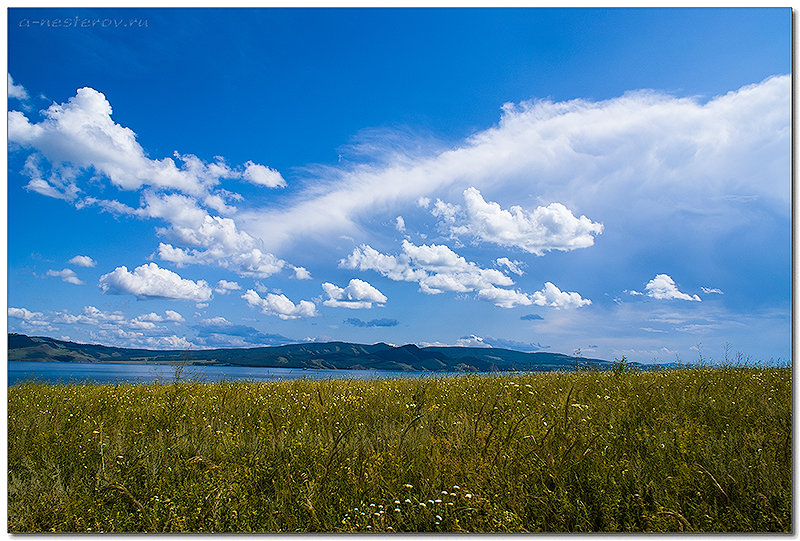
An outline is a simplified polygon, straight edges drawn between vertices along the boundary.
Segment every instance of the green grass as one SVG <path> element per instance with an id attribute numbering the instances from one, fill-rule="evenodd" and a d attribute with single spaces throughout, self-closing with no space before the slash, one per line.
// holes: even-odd
<path id="1" fill-rule="evenodd" d="M 431 379 L 296 381 L 260 383 L 184 383 L 164 385 L 19 385 L 8 388 L 8 529 L 12 532 L 72 532 L 461 531 L 792 531 L 792 464 L 791 369 L 709 368 L 648 372 L 583 372 Z"/>

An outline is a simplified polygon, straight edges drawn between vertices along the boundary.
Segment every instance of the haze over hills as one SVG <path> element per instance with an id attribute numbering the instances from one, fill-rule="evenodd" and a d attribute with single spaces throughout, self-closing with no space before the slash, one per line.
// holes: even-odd
<path id="1" fill-rule="evenodd" d="M 601 369 L 612 366 L 609 361 L 544 352 L 527 353 L 499 348 L 447 347 L 421 347 L 411 344 L 397 346 L 381 343 L 369 345 L 342 342 L 310 343 L 265 347 L 198 350 L 154 350 L 121 348 L 90 344 L 82 344 L 45 337 L 30 337 L 22 334 L 8 333 L 8 360 L 15 361 L 178 363 L 260 367 L 394 370 L 409 371 L 469 371 L 557 370 L 570 369 L 580 365 L 594 365 Z"/>

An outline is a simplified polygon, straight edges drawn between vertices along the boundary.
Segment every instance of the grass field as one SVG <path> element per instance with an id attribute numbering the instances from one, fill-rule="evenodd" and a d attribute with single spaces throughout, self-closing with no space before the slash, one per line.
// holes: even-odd
<path id="1" fill-rule="evenodd" d="M 104 386 L 23 384 L 8 388 L 8 529 L 12 532 L 90 532 L 459 531 L 508 532 L 535 531 L 792 531 L 792 442 L 791 369 L 699 368 L 651 372 L 579 372 L 430 379 L 294 381 L 262 383 L 197 383 Z"/>

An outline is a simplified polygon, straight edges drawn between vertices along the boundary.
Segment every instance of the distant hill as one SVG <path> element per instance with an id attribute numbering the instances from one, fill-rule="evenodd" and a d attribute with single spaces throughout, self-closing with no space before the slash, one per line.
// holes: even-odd
<path id="1" fill-rule="evenodd" d="M 498 348 L 442 347 L 419 347 L 415 345 L 394 346 L 383 343 L 369 345 L 341 342 L 309 343 L 267 347 L 200 350 L 153 350 L 120 348 L 63 341 L 45 337 L 31 337 L 11 332 L 8 336 L 8 360 L 78 362 L 114 362 L 210 364 L 217 365 L 263 367 L 347 369 L 370 369 L 408 371 L 496 371 L 531 370 L 542 371 L 570 369 L 580 365 L 592 364 L 602 369 L 612 366 L 608 361 L 543 352 L 528 353 Z"/>

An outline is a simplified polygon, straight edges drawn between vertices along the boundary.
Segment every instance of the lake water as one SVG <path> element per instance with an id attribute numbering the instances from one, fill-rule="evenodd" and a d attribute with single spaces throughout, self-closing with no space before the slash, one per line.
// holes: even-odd
<path id="1" fill-rule="evenodd" d="M 109 384 L 126 382 L 133 383 L 151 383 L 157 379 L 159 383 L 169 383 L 175 379 L 176 367 L 171 365 L 100 363 L 54 362 L 8 361 L 8 385 L 32 380 L 52 384 L 79 383 L 83 382 Z M 372 379 L 406 377 L 453 376 L 462 374 L 457 372 L 414 372 L 375 370 L 348 370 L 277 368 L 226 366 L 186 366 L 181 373 L 181 379 L 206 382 L 243 380 L 262 381 L 298 379 Z"/>

